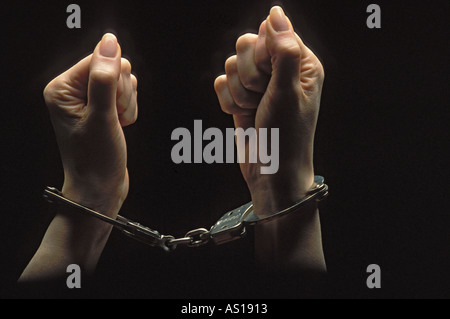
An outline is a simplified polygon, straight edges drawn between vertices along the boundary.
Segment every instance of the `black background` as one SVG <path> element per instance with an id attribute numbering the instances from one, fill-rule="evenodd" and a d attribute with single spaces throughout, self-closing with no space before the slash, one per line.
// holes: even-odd
<path id="1" fill-rule="evenodd" d="M 77 1 L 82 10 L 82 29 L 73 31 L 66 27 L 68 1 L 14 2 L 2 6 L 2 60 L 0 202 L 1 222 L 0 274 L 1 298 L 14 296 L 12 287 L 38 246 L 53 215 L 41 197 L 45 185 L 62 187 L 63 178 L 58 149 L 42 96 L 46 83 L 92 51 L 104 32 L 111 31 L 115 33 L 139 80 L 139 98 L 140 116 L 138 122 L 125 130 L 128 146 L 131 189 L 121 214 L 167 234 L 181 236 L 189 229 L 210 226 L 225 212 L 247 202 L 250 196 L 237 165 L 173 164 L 170 155 L 172 145 L 170 134 L 177 126 L 192 129 L 194 119 L 202 119 L 204 127 L 233 128 L 232 118 L 221 112 L 213 88 L 214 78 L 223 72 L 224 60 L 234 53 L 235 40 L 245 32 L 257 32 L 260 23 L 267 15 L 272 4 L 281 4 L 293 22 L 296 30 L 323 62 L 326 77 L 316 138 L 315 173 L 325 176 L 331 195 L 321 208 L 323 238 L 332 289 L 323 290 L 323 297 L 378 298 L 450 298 L 450 225 L 446 191 L 449 112 L 448 80 L 449 34 L 449 1 L 374 1 L 382 8 L 382 29 L 367 29 L 366 24 L 368 1 L 285 0 L 281 2 L 264 1 Z M 113 231 L 100 262 L 94 283 L 83 291 L 89 297 L 179 298 L 257 298 L 271 291 L 271 286 L 254 284 L 260 279 L 244 280 L 251 275 L 252 238 L 221 247 L 204 247 L 197 250 L 182 249 L 170 255 L 134 242 Z M 382 289 L 371 291 L 366 286 L 366 267 L 376 263 L 382 268 Z M 288 298 L 299 295 L 291 287 L 287 292 Z"/>

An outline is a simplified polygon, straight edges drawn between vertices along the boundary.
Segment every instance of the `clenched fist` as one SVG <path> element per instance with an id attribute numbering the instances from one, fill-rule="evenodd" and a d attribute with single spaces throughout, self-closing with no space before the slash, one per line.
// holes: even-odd
<path id="1" fill-rule="evenodd" d="M 256 215 L 270 214 L 289 207 L 304 196 L 312 185 L 314 180 L 313 157 L 313 144 L 324 76 L 324 70 L 319 60 L 294 31 L 291 23 L 280 7 L 274 7 L 267 18 L 261 25 L 258 34 L 246 34 L 239 38 L 236 44 L 236 54 L 228 59 L 225 64 L 225 74 L 216 79 L 215 88 L 222 110 L 233 115 L 236 128 L 246 129 L 253 126 L 258 133 L 260 128 L 279 128 L 279 153 L 280 159 L 278 173 L 271 175 L 260 175 L 261 163 L 241 163 L 241 170 L 251 192 Z"/>
<path id="2" fill-rule="evenodd" d="M 121 57 L 121 49 L 115 36 L 111 34 L 105 34 L 93 53 L 49 83 L 43 93 L 49 110 L 61 153 L 65 176 L 63 194 L 69 199 L 114 217 L 127 196 L 129 184 L 128 178 L 126 145 L 122 127 L 134 123 L 137 117 L 137 79 L 131 72 L 131 65 L 129 61 Z"/>
<path id="3" fill-rule="evenodd" d="M 131 74 L 131 63 L 121 57 L 121 49 L 115 36 L 111 34 L 105 34 L 93 53 L 50 82 L 44 90 L 44 97 L 50 113 L 60 151 L 64 169 L 63 195 L 67 198 L 111 217 L 115 219 L 128 193 L 129 187 L 126 144 L 122 127 L 134 123 L 137 118 L 137 78 Z M 49 226 L 39 248 L 22 274 L 19 281 L 26 282 L 56 280 L 65 276 L 67 265 L 78 264 L 84 273 L 92 274 L 108 239 L 112 226 L 87 216 L 72 212 L 66 207 L 61 207 Z"/>

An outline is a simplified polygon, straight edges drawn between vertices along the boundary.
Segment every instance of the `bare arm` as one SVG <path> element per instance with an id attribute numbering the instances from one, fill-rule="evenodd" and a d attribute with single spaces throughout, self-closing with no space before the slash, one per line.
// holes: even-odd
<path id="1" fill-rule="evenodd" d="M 235 126 L 242 129 L 279 128 L 279 170 L 273 174 L 261 174 L 262 163 L 241 163 L 241 170 L 251 193 L 256 215 L 262 216 L 278 212 L 291 206 L 306 195 L 314 180 L 313 155 L 313 144 L 324 76 L 324 70 L 319 60 L 294 31 L 291 23 L 280 7 L 274 7 L 267 18 L 261 25 L 258 34 L 246 34 L 240 37 L 236 44 L 236 54 L 228 59 L 225 64 L 225 74 L 216 79 L 215 89 L 223 111 L 233 115 Z M 326 267 L 322 247 L 319 214 L 316 205 L 311 205 L 298 212 L 269 223 L 256 226 L 256 252 L 258 260 L 275 267 L 324 271 Z M 250 146 L 246 145 L 245 149 L 238 149 L 239 152 L 248 154 Z"/>
<path id="2" fill-rule="evenodd" d="M 121 58 L 121 50 L 114 35 L 106 34 L 91 55 L 87 57 L 49 83 L 43 93 L 51 116 L 63 163 L 65 178 L 62 192 L 66 198 L 100 212 L 115 219 L 128 193 L 129 184 L 127 166 L 126 144 L 122 128 L 135 122 L 137 115 L 137 104 L 136 100 L 137 80 L 131 73 L 131 64 L 125 59 Z M 68 264 L 78 264 L 85 273 L 92 274 L 110 234 L 112 227 L 87 216 L 83 216 L 61 207 L 56 216 L 50 225 L 38 250 L 24 271 L 19 281 L 24 282 L 48 280 L 64 275 Z"/>

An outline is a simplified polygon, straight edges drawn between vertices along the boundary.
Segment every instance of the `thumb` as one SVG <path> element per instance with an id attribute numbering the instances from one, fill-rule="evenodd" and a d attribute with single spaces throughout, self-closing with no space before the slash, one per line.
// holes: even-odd
<path id="1" fill-rule="evenodd" d="M 90 112 L 105 112 L 111 114 L 117 114 L 116 105 L 117 84 L 120 76 L 121 66 L 121 50 L 116 37 L 112 34 L 108 33 L 105 34 L 93 53 L 90 65 L 88 88 L 88 102 L 87 104 Z"/>
<path id="2" fill-rule="evenodd" d="M 272 77 L 271 82 L 278 88 L 292 88 L 292 85 L 298 87 L 300 82 L 301 66 L 302 51 L 297 39 L 291 23 L 285 14 L 281 7 L 276 6 L 272 8 L 266 24 L 266 46 L 271 57 L 272 65 Z"/>

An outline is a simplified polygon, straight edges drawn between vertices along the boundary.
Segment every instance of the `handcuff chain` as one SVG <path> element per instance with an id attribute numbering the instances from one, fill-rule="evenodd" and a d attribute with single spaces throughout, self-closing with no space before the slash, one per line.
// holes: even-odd
<path id="1" fill-rule="evenodd" d="M 119 215 L 114 219 L 76 203 L 64 197 L 61 191 L 52 187 L 46 187 L 44 194 L 44 198 L 51 203 L 55 202 L 73 207 L 77 210 L 110 224 L 121 231 L 125 235 L 152 247 L 159 247 L 168 252 L 173 251 L 178 247 L 182 246 L 191 247 L 200 247 L 212 241 L 214 244 L 219 245 L 244 237 L 246 233 L 246 226 L 266 222 L 285 215 L 304 205 L 311 200 L 322 201 L 328 194 L 328 187 L 324 182 L 324 178 L 320 176 L 315 176 L 315 185 L 310 191 L 305 198 L 300 201 L 289 208 L 271 215 L 263 217 L 256 216 L 253 211 L 253 206 L 251 202 L 227 213 L 215 224 L 209 230 L 205 228 L 200 228 L 194 229 L 188 232 L 182 237 L 178 238 L 168 235 L 162 235 L 157 231 L 149 228 Z"/>
<path id="2" fill-rule="evenodd" d="M 163 243 L 168 247 L 169 250 L 174 250 L 180 246 L 186 246 L 192 248 L 199 247 L 204 245 L 208 243 L 210 239 L 210 231 L 204 228 L 199 228 L 190 231 L 186 233 L 184 237 L 179 238 L 175 238 L 172 236 L 163 236 L 162 239 L 164 242 L 165 238 L 170 238 Z"/>

